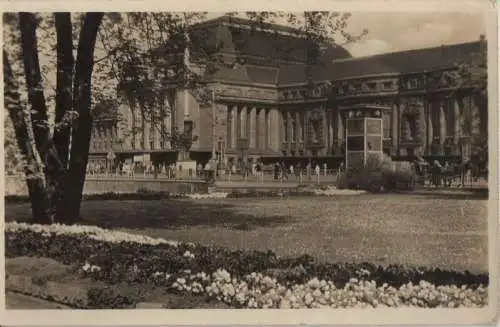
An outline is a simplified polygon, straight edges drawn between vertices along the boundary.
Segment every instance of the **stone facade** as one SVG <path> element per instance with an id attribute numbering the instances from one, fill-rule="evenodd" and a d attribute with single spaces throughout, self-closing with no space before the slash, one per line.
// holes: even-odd
<path id="1" fill-rule="evenodd" d="M 487 137 L 487 100 L 466 86 L 458 87 L 449 76 L 455 71 L 454 64 L 458 61 L 468 61 L 476 55 L 485 55 L 485 40 L 476 42 L 379 55 L 365 58 L 351 58 L 347 51 L 338 46 L 332 46 L 319 61 L 321 65 L 312 69 L 312 81 L 304 78 L 304 61 L 259 52 L 254 43 L 246 42 L 253 48 L 240 50 L 238 62 L 231 69 L 222 68 L 210 79 L 202 90 L 185 90 L 175 87 L 168 89 L 160 125 L 145 121 L 131 103 L 118 107 L 122 120 L 96 119 L 92 141 L 91 158 L 101 158 L 109 151 L 128 155 L 150 153 L 157 156 L 176 152 L 166 139 L 161 139 L 161 131 L 190 128 L 196 137 L 190 150 L 197 161 L 207 160 L 214 150 L 226 160 L 245 160 L 253 157 L 280 160 L 305 158 L 342 159 L 345 140 L 345 123 L 339 108 L 359 104 L 371 104 L 390 108 L 383 113 L 384 131 L 384 151 L 394 157 L 410 157 L 417 153 L 423 156 L 459 156 L 464 138 L 476 135 Z M 200 28 L 219 30 L 231 25 L 231 19 L 224 18 L 205 23 Z M 235 49 L 219 50 L 228 58 L 233 58 Z M 208 95 L 214 102 L 208 102 L 204 100 Z M 110 141 L 110 137 L 116 137 L 116 141 Z M 238 47 L 241 43 L 233 42 Z"/>

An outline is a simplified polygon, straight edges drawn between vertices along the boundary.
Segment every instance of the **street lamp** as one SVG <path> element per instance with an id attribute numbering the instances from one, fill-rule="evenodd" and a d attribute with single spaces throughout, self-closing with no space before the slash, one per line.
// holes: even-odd
<path id="1" fill-rule="evenodd" d="M 216 114 L 215 107 L 215 97 L 216 99 L 215 92 L 215 85 L 214 83 L 212 90 L 212 158 L 215 158 L 216 156 L 216 147 L 215 142 L 216 144 L 215 136 L 216 138 L 215 127 L 215 123 L 216 125 L 215 118 L 216 120 L 215 112 Z"/>

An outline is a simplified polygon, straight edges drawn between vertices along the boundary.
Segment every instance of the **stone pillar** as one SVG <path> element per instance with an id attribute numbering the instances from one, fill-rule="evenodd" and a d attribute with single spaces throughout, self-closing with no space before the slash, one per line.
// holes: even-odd
<path id="1" fill-rule="evenodd" d="M 292 143 L 292 112 L 288 111 L 284 112 L 283 111 L 283 116 L 286 117 L 286 125 L 287 126 L 283 125 L 287 130 L 288 139 L 286 141 L 287 141 L 287 146 L 289 149 L 289 144 Z M 283 139 L 284 141 L 286 140 L 285 139 Z"/>
<path id="2" fill-rule="evenodd" d="M 300 110 L 299 110 L 295 112 L 296 128 L 296 133 L 298 143 L 303 141 L 302 136 L 302 130 L 303 126 L 301 119 L 301 114 Z"/>
<path id="3" fill-rule="evenodd" d="M 454 119 L 454 123 L 453 140 L 455 145 L 458 145 L 459 141 L 459 139 L 461 136 L 462 119 L 461 110 L 461 99 L 455 98 L 453 99 Z"/>
<path id="4" fill-rule="evenodd" d="M 244 106 L 242 106 L 239 113 L 240 117 L 239 116 L 240 127 L 239 132 L 240 130 L 240 138 L 246 138 L 247 136 L 247 108 Z"/>
<path id="5" fill-rule="evenodd" d="M 332 148 L 332 144 L 334 133 L 333 127 L 334 129 L 333 122 L 333 114 L 334 109 L 333 108 L 329 108 L 328 111 L 328 145 L 327 145 L 330 152 L 331 154 Z"/>
<path id="6" fill-rule="evenodd" d="M 263 150 L 267 149 L 267 128 L 266 113 L 267 109 L 265 108 L 261 108 L 258 112 L 258 117 L 259 133 L 258 138 L 259 136 L 259 148 Z"/>
<path id="7" fill-rule="evenodd" d="M 255 148 L 257 149 L 261 149 L 261 143 L 262 145 L 261 138 L 261 132 L 262 128 L 261 125 L 261 121 L 260 116 L 261 108 L 256 108 L 255 121 L 255 137 L 256 141 Z"/>
<path id="8" fill-rule="evenodd" d="M 257 129 L 257 108 L 253 107 L 252 107 L 250 111 L 250 120 L 249 124 L 250 134 L 249 136 L 250 140 L 250 148 L 256 149 L 258 146 L 258 142 L 257 138 L 259 134 L 257 134 L 258 130 Z"/>
<path id="9" fill-rule="evenodd" d="M 232 113 L 233 107 L 232 105 L 228 105 L 227 107 L 226 120 L 226 127 L 227 131 L 226 146 L 227 149 L 231 149 L 232 147 L 232 124 L 233 126 Z"/>
<path id="10" fill-rule="evenodd" d="M 280 139 L 281 132 L 282 120 L 278 109 L 273 107 L 270 111 L 270 123 L 271 127 L 269 131 L 271 135 L 270 140 L 271 138 L 270 147 L 273 151 L 279 151 L 280 147 L 281 137 Z"/>
<path id="11" fill-rule="evenodd" d="M 471 134 L 474 135 L 480 135 L 481 133 L 481 116 L 480 111 L 481 109 L 479 105 L 471 95 L 470 106 L 472 120 L 471 125 Z"/>
<path id="12" fill-rule="evenodd" d="M 327 123 L 328 118 L 327 109 L 325 108 L 323 108 L 322 117 L 322 137 L 324 146 L 322 150 L 321 151 L 324 155 L 326 150 L 327 152 L 328 146 L 328 138 L 329 140 L 328 131 L 328 121 Z"/>
<path id="13" fill-rule="evenodd" d="M 440 137 L 440 143 L 442 146 L 447 136 L 447 122 L 445 110 L 445 104 L 441 99 L 439 106 L 439 113 L 440 113 L 439 117 Z"/>
<path id="14" fill-rule="evenodd" d="M 232 105 L 231 110 L 231 133 L 230 131 L 231 137 L 231 141 L 230 148 L 234 150 L 237 146 L 238 130 L 238 107 L 234 105 Z"/>
<path id="15" fill-rule="evenodd" d="M 399 116 L 400 118 L 399 111 L 399 104 L 396 102 L 392 104 L 392 110 L 391 123 L 392 123 L 391 130 L 392 148 L 392 152 L 395 156 L 397 154 L 399 146 Z"/>
<path id="16" fill-rule="evenodd" d="M 427 147 L 428 151 L 426 151 L 430 154 L 431 153 L 430 149 L 433 141 L 433 121 L 432 117 L 433 117 L 432 113 L 432 109 L 433 109 L 432 105 L 428 100 L 426 103 L 427 112 L 426 110 L 426 118 L 427 138 Z"/>
<path id="17" fill-rule="evenodd" d="M 173 115 L 173 111 L 168 103 L 165 108 L 164 117 L 163 122 L 164 126 L 161 133 L 162 140 L 164 140 L 163 145 L 164 148 L 169 149 L 171 148 L 171 143 L 168 137 L 166 136 L 171 133 L 172 129 L 172 122 L 174 118 Z"/>
<path id="18" fill-rule="evenodd" d="M 134 108 L 134 123 L 135 143 L 135 149 L 139 149 L 142 150 L 143 148 L 141 142 L 142 144 L 143 138 L 143 132 L 142 117 L 138 108 Z"/>
<path id="19" fill-rule="evenodd" d="M 343 142 L 345 138 L 344 133 L 344 125 L 342 117 L 341 112 L 340 110 L 337 110 L 336 116 L 337 134 L 337 138 L 339 142 Z"/>

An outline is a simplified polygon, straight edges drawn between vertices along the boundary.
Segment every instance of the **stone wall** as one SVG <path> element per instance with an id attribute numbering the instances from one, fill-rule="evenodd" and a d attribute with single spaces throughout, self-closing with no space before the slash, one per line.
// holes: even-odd
<path id="1" fill-rule="evenodd" d="M 208 193 L 208 184 L 202 181 L 179 181 L 147 179 L 133 179 L 109 177 L 107 178 L 103 177 L 101 178 L 87 178 L 84 187 L 84 194 L 99 194 L 112 192 L 117 193 L 136 193 L 141 189 L 145 189 L 156 192 L 185 193 L 191 194 L 196 193 Z M 17 176 L 6 176 L 5 181 L 5 195 L 25 195 L 28 193 L 25 181 Z"/>

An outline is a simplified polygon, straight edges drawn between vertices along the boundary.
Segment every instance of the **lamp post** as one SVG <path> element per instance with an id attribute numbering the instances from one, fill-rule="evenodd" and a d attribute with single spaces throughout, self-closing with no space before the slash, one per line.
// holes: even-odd
<path id="1" fill-rule="evenodd" d="M 216 156 L 216 142 L 215 138 L 216 138 L 215 128 L 216 122 L 216 118 L 215 113 L 216 115 L 215 106 L 216 106 L 215 99 L 216 99 L 215 94 L 215 83 L 212 89 L 212 114 L 212 158 L 215 158 Z"/>

